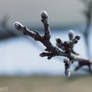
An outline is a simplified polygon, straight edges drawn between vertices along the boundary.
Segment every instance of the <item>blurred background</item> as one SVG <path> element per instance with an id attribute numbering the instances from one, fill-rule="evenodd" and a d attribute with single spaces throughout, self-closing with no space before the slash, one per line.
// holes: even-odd
<path id="1" fill-rule="evenodd" d="M 68 83 L 67 85 L 67 81 L 64 78 L 64 70 L 63 57 L 56 57 L 50 60 L 45 59 L 47 58 L 42 58 L 38 55 L 43 51 L 44 51 L 44 46 L 38 42 L 35 41 L 31 38 L 27 36 L 23 36 L 23 34 L 14 29 L 12 24 L 14 21 L 18 21 L 25 25 L 30 29 L 39 31 L 42 35 L 44 29 L 42 24 L 40 20 L 41 20 L 40 15 L 41 10 L 46 10 L 49 16 L 49 22 L 51 29 L 51 33 L 52 37 L 51 40 L 54 45 L 56 44 L 55 39 L 57 36 L 61 38 L 65 41 L 66 40 L 68 40 L 68 33 L 71 29 L 75 31 L 75 35 L 77 34 L 81 35 L 81 39 L 74 49 L 77 52 L 83 57 L 92 59 L 92 49 L 91 47 L 92 43 L 91 38 L 92 34 L 91 29 L 92 31 L 92 23 L 91 25 L 92 17 L 92 0 L 6 0 L 0 0 L 0 51 L 0 75 L 1 85 L 3 85 L 6 87 L 10 87 L 12 91 L 11 92 L 21 92 L 27 92 L 27 89 L 31 90 L 31 92 L 37 92 L 37 90 L 35 90 L 35 87 L 41 91 L 38 92 L 45 92 L 44 88 L 45 89 L 49 89 L 48 90 L 48 92 L 52 92 L 49 90 L 50 88 L 53 92 L 60 91 L 62 87 L 59 85 L 63 85 L 62 83 L 67 86 L 67 89 L 63 89 L 63 91 L 69 91 L 72 87 L 73 83 L 71 84 L 70 85 L 70 80 L 73 80 L 81 78 L 85 75 L 85 76 L 81 81 L 83 84 L 84 80 L 88 81 L 91 77 L 87 75 L 88 73 L 82 69 L 81 68 L 78 72 L 74 72 L 73 69 L 76 65 L 77 64 L 72 64 L 71 70 L 73 74 L 71 78 Z M 81 90 L 85 92 L 90 88 L 91 88 L 91 84 L 90 82 L 89 87 L 85 85 L 87 89 L 82 89 L 83 86 L 78 89 Z M 74 81 L 75 85 L 74 86 L 76 89 L 76 85 L 80 83 L 79 81 Z M 6 89 L 2 88 L 1 90 L 5 92 L 10 89 L 6 88 Z M 31 84 L 31 89 L 30 87 L 27 83 Z M 26 88 L 22 89 L 26 84 Z M 52 86 L 53 82 L 56 85 Z M 73 92 L 75 90 L 74 89 L 70 91 Z M 18 77 L 24 77 L 22 78 L 16 78 Z M 42 80 L 41 84 L 39 84 L 41 80 Z M 62 84 L 59 84 L 61 80 Z M 36 76 L 34 77 L 29 77 L 31 76 Z M 56 90 L 52 90 L 53 88 Z M 76 92 L 78 91 L 78 90 L 77 88 Z M 41 77 L 36 77 L 39 76 Z M 48 76 L 50 77 L 45 77 Z M 43 86 L 43 91 L 42 89 Z M 17 90 L 12 90 L 15 89 Z"/>

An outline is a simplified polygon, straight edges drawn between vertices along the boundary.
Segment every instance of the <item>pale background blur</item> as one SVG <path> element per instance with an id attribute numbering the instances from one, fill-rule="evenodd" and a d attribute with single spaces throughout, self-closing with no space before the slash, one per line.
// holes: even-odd
<path id="1" fill-rule="evenodd" d="M 82 23 L 85 21 L 84 17 L 82 16 L 80 12 L 85 8 L 83 4 L 83 3 L 80 2 L 80 0 L 6 0 L 8 1 L 4 0 L 0 0 L 0 17 L 1 19 L 4 15 L 8 14 L 7 15 L 11 16 L 11 21 L 16 20 L 20 21 L 26 24 L 26 23 L 32 25 L 39 25 L 40 23 L 40 14 L 41 10 L 46 10 L 48 12 L 50 20 L 51 25 L 55 26 L 58 25 L 69 25 L 75 23 L 75 24 Z"/>

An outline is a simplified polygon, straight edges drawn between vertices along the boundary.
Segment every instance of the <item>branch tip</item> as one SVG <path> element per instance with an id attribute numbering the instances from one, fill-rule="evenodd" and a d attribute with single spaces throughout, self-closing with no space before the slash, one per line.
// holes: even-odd
<path id="1" fill-rule="evenodd" d="M 18 31 L 19 30 L 25 26 L 20 23 L 21 22 L 16 21 L 13 23 L 14 29 L 15 27 Z"/>
<path id="2" fill-rule="evenodd" d="M 74 31 L 72 30 L 70 30 L 68 34 L 70 40 L 72 40 L 74 37 Z"/>
<path id="3" fill-rule="evenodd" d="M 48 15 L 46 11 L 44 10 L 41 11 L 41 16 L 44 20 L 44 18 L 48 18 Z"/>

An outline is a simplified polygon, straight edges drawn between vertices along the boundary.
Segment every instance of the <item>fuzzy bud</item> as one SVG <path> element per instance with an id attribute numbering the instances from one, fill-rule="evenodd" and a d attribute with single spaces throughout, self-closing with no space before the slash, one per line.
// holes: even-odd
<path id="1" fill-rule="evenodd" d="M 18 30 L 22 29 L 24 26 L 19 22 L 15 21 L 13 24 L 14 28 L 16 28 Z"/>
<path id="2" fill-rule="evenodd" d="M 68 59 L 64 59 L 64 63 L 68 63 L 70 61 Z"/>
<path id="3" fill-rule="evenodd" d="M 41 17 L 44 18 L 48 18 L 48 15 L 46 11 L 42 10 L 41 13 Z"/>
<path id="4" fill-rule="evenodd" d="M 72 40 L 74 37 L 74 31 L 72 30 L 70 30 L 68 35 L 70 40 Z"/>
<path id="5" fill-rule="evenodd" d="M 56 42 L 59 44 L 63 44 L 63 42 L 60 38 L 56 38 Z"/>
<path id="6" fill-rule="evenodd" d="M 78 34 L 75 38 L 75 39 L 80 40 L 80 36 Z"/>

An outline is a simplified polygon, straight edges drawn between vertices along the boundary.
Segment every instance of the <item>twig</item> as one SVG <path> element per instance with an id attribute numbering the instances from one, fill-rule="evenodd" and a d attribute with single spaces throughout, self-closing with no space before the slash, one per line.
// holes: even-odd
<path id="1" fill-rule="evenodd" d="M 49 25 L 48 20 L 48 15 L 46 11 L 42 11 L 41 14 L 41 20 L 44 26 L 44 35 L 42 36 L 36 31 L 29 30 L 27 27 L 18 22 L 15 22 L 14 25 L 16 29 L 22 32 L 23 32 L 24 35 L 28 35 L 34 39 L 35 40 L 40 42 L 46 47 L 45 51 L 40 54 L 41 57 L 47 57 L 49 59 L 53 58 L 51 57 L 59 56 L 63 56 L 69 58 L 66 60 L 64 60 L 65 66 L 65 74 L 68 78 L 70 74 L 69 70 L 70 68 L 70 66 L 71 64 L 76 61 L 80 63 L 79 64 L 76 68 L 75 70 L 77 70 L 81 67 L 85 65 L 87 65 L 89 68 L 91 65 L 91 61 L 88 59 L 83 58 L 79 56 L 80 55 L 76 53 L 73 49 L 74 45 L 78 43 L 77 42 L 80 40 L 80 36 L 79 35 L 75 36 L 74 35 L 72 31 L 69 32 L 69 41 L 66 41 L 64 42 L 59 38 L 56 39 L 56 45 L 58 46 L 54 46 L 51 42 L 50 39 L 51 37 Z"/>

